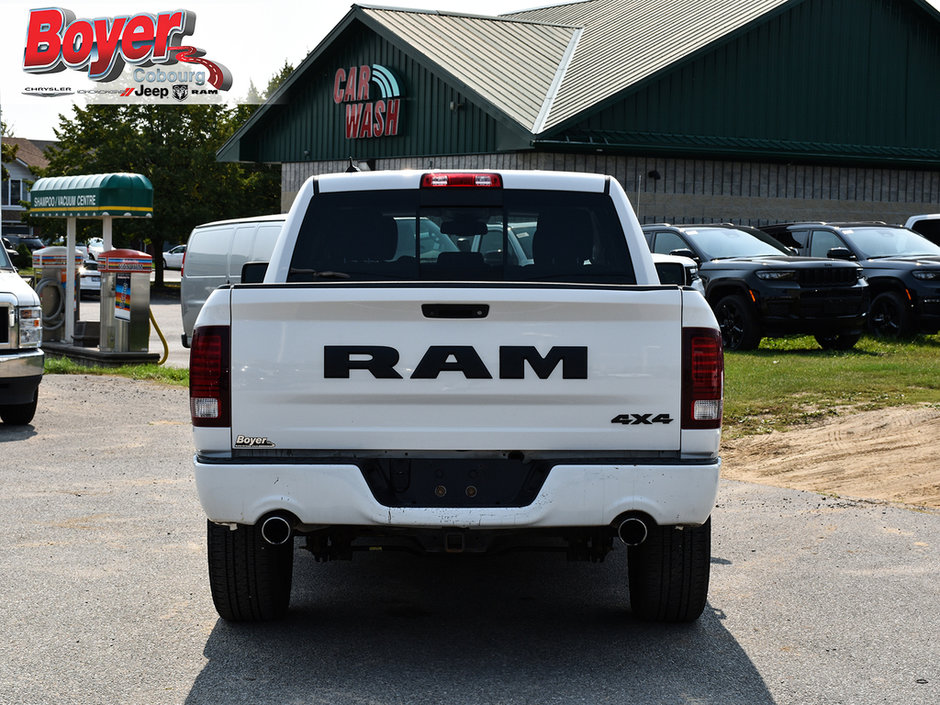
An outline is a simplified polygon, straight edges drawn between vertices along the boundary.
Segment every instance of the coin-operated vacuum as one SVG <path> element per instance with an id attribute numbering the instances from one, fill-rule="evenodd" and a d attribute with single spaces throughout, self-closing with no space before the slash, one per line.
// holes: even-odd
<path id="1" fill-rule="evenodd" d="M 104 252 L 99 256 L 99 271 L 101 276 L 100 311 L 100 340 L 99 347 L 102 352 L 147 352 L 149 347 L 150 327 L 150 277 L 152 269 L 152 257 L 148 254 L 130 249 L 117 249 Z"/>
<path id="2" fill-rule="evenodd" d="M 40 299 L 42 317 L 44 342 L 56 342 L 65 340 L 68 299 L 66 292 L 68 278 L 68 248 L 61 246 L 53 246 L 34 251 L 32 257 L 34 275 L 35 289 Z M 71 316 L 73 322 L 79 320 L 79 282 L 78 271 L 82 263 L 81 251 L 73 250 L 74 255 L 72 263 L 74 275 L 71 279 L 74 287 Z"/>

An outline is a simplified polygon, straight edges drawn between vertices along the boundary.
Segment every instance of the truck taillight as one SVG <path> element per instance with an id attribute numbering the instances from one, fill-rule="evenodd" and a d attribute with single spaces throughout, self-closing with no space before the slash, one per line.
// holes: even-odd
<path id="1" fill-rule="evenodd" d="M 226 326 L 202 326 L 195 329 L 192 340 L 190 354 L 190 401 L 192 422 L 194 426 L 211 427 L 230 427 L 231 412 L 230 407 L 230 328 Z"/>
<path id="2" fill-rule="evenodd" d="M 721 427 L 723 407 L 723 350 L 720 331 L 706 328 L 683 328 L 682 429 L 715 429 Z"/>
<path id="3" fill-rule="evenodd" d="M 472 187 L 477 188 L 502 188 L 502 180 L 500 174 L 486 173 L 427 173 L 422 176 L 421 183 L 422 188 Z"/>

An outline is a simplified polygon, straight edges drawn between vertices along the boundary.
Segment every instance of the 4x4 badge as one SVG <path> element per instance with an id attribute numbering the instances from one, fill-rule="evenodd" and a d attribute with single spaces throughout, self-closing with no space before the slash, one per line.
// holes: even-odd
<path id="1" fill-rule="evenodd" d="M 660 413 L 654 416 L 650 413 L 642 414 L 630 413 L 628 414 L 620 414 L 612 419 L 610 423 L 617 423 L 625 425 L 639 425 L 670 424 L 673 420 L 669 414 Z"/>

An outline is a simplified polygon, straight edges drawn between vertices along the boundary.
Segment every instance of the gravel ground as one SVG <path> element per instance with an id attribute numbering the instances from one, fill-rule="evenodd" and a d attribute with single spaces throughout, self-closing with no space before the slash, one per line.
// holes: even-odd
<path id="1" fill-rule="evenodd" d="M 291 612 L 287 620 L 269 625 L 229 625 L 215 617 L 205 575 L 204 522 L 193 484 L 186 390 L 111 377 L 49 376 L 43 381 L 37 418 L 29 428 L 0 427 L 0 586 L 6 598 L 0 616 L 0 704 L 320 703 L 350 705 L 641 703 L 932 705 L 940 701 L 940 513 L 880 502 L 862 501 L 728 480 L 723 481 L 714 519 L 713 567 L 709 606 L 697 624 L 677 627 L 638 623 L 629 615 L 622 550 L 601 564 L 569 564 L 556 555 L 422 558 L 399 554 L 363 555 L 351 562 L 318 564 L 298 550 Z"/>

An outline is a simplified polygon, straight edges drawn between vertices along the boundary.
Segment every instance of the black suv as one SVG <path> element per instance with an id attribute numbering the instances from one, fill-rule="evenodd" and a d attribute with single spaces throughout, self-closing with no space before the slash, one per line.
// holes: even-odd
<path id="1" fill-rule="evenodd" d="M 868 288 L 860 267 L 851 262 L 820 258 L 800 257 L 760 230 L 728 224 L 682 225 L 657 224 L 642 227 L 652 252 L 691 257 L 699 263 L 699 274 L 704 284 L 706 297 L 713 309 L 721 329 L 725 347 L 732 350 L 756 349 L 762 337 L 777 337 L 792 334 L 812 334 L 824 349 L 850 349 L 863 334 L 868 303 Z"/>
<path id="2" fill-rule="evenodd" d="M 28 235 L 22 235 L 6 234 L 2 237 L 11 244 L 14 249 L 17 249 L 20 244 L 25 244 L 30 251 L 31 252 L 44 248 L 45 246 L 40 238 Z"/>
<path id="3" fill-rule="evenodd" d="M 784 245 L 797 248 L 803 254 L 855 261 L 862 265 L 865 276 L 870 285 L 871 299 L 868 321 L 872 334 L 883 337 L 905 337 L 918 333 L 937 333 L 940 328 L 940 247 L 905 227 L 876 222 L 836 223 L 815 222 L 768 226 L 763 229 Z"/>

